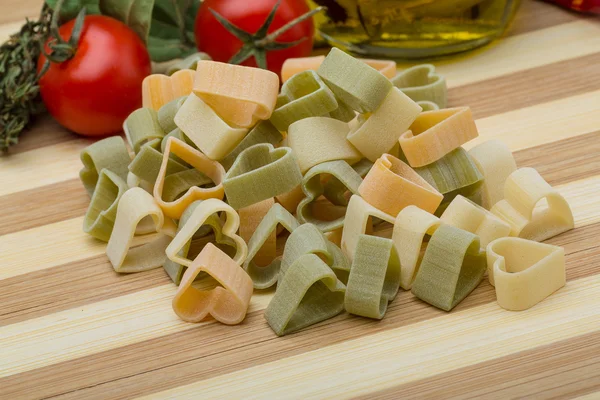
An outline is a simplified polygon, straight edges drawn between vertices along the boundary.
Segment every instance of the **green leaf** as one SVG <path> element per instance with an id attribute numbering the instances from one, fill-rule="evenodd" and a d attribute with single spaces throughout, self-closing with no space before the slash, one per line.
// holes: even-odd
<path id="1" fill-rule="evenodd" d="M 153 19 L 150 29 L 149 36 L 153 37 L 165 39 L 180 39 L 180 32 L 179 28 L 175 25 L 169 24 L 158 19 Z"/>
<path id="2" fill-rule="evenodd" d="M 168 61 L 177 58 L 183 58 L 197 51 L 196 49 L 182 44 L 180 40 L 176 39 L 166 39 L 150 36 L 148 40 L 148 50 L 153 61 L 160 62 Z"/>
<path id="3" fill-rule="evenodd" d="M 146 42 L 148 38 L 154 5 L 154 0 L 100 0 L 100 9 L 103 14 L 117 19 L 125 23 L 132 29 Z"/>
<path id="4" fill-rule="evenodd" d="M 61 8 L 59 17 L 61 21 L 67 21 L 75 18 L 78 14 L 80 10 L 84 7 L 86 8 L 86 14 L 100 14 L 99 0 L 65 0 Z M 52 9 L 54 10 L 59 0 L 46 0 L 46 4 Z"/>

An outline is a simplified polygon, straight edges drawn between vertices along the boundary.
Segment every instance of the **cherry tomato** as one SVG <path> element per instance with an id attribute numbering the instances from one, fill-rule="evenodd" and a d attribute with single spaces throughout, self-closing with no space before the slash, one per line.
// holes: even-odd
<path id="1" fill-rule="evenodd" d="M 121 22 L 109 17 L 97 15 L 86 16 L 80 39 L 73 57 L 63 63 L 53 63 L 40 80 L 40 89 L 42 98 L 50 114 L 63 126 L 79 134 L 87 136 L 99 136 L 114 134 L 120 132 L 124 121 L 130 113 L 142 105 L 142 80 L 151 73 L 150 57 L 143 42 L 131 29 Z M 59 28 L 59 35 L 66 40 L 70 38 L 75 20 L 66 23 Z M 42 67 L 46 58 L 43 54 L 38 61 L 38 72 Z"/>
<path id="2" fill-rule="evenodd" d="M 224 27 L 213 15 L 210 11 L 211 8 L 220 14 L 233 24 L 249 33 L 254 34 L 260 28 L 278 0 L 204 0 L 198 12 L 195 23 L 195 36 L 198 49 L 209 54 L 216 61 L 226 62 L 242 48 L 242 42 Z M 293 47 L 281 50 L 269 51 L 267 55 L 267 66 L 269 70 L 279 74 L 284 61 L 288 58 L 305 57 L 310 56 L 313 44 L 314 26 L 311 18 L 295 26 L 277 38 L 277 42 L 292 42 L 307 37 L 305 41 Z M 304 0 L 283 0 L 278 9 L 268 32 L 271 33 L 291 21 L 310 11 L 309 7 Z M 255 58 L 251 57 L 241 64 L 248 66 L 256 66 Z"/>

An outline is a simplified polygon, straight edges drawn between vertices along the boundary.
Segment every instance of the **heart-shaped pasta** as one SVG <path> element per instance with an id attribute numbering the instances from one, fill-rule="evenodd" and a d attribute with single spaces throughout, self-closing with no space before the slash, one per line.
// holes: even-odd
<path id="1" fill-rule="evenodd" d="M 435 67 L 430 64 L 422 64 L 407 69 L 399 73 L 391 79 L 392 83 L 412 99 L 417 102 L 424 101 L 432 102 L 441 108 L 445 108 L 447 103 L 447 86 L 445 78 L 435 72 Z"/>
<path id="2" fill-rule="evenodd" d="M 143 107 L 148 108 L 158 111 L 161 107 L 174 100 L 180 97 L 189 95 L 192 91 L 195 75 L 195 71 L 188 69 L 184 69 L 174 73 L 173 75 L 169 76 L 161 74 L 153 74 L 148 76 L 143 80 L 142 87 L 142 93 Z"/>

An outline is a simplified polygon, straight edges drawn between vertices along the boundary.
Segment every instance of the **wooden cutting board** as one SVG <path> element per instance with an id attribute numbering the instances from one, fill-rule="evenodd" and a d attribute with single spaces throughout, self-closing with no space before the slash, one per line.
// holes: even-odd
<path id="1" fill-rule="evenodd" d="M 263 311 L 273 292 L 259 292 L 254 297 L 245 323 L 230 328 L 211 321 L 198 324 L 183 323 L 173 314 L 170 303 L 176 288 L 161 269 L 132 275 L 116 275 L 104 255 L 105 245 L 81 233 L 82 218 L 89 200 L 78 179 L 79 151 L 90 142 L 64 131 L 49 118 L 42 118 L 9 155 L 0 158 L 0 399 L 42 398 L 130 398 L 140 396 L 205 399 L 210 398 L 493 398 L 600 398 L 600 350 L 600 22 L 540 2 L 526 1 L 508 35 L 494 45 L 454 60 L 435 63 L 450 83 L 450 106 L 471 105 L 483 140 L 499 137 L 511 147 L 520 166 L 533 166 L 567 198 L 575 214 L 576 229 L 548 241 L 566 249 L 568 283 L 562 290 L 526 312 L 507 312 L 497 305 L 493 288 L 485 281 L 453 311 L 447 314 L 417 300 L 408 292 L 401 292 L 380 323 L 344 314 L 287 337 L 277 338 L 263 319 Z M 25 15 L 36 15 L 40 2 L 9 0 L 0 5 L 0 37 L 14 30 Z"/>

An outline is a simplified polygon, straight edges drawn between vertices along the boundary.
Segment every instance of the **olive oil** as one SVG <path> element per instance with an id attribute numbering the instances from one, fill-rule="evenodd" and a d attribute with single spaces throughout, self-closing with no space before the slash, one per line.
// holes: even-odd
<path id="1" fill-rule="evenodd" d="M 503 32 L 513 17 L 521 0 L 322 0 L 308 0 L 314 8 L 318 5 L 326 6 L 328 11 L 314 18 L 318 34 L 331 45 L 338 46 L 358 55 L 397 58 L 415 58 L 435 56 L 463 51 L 488 43 Z"/>

